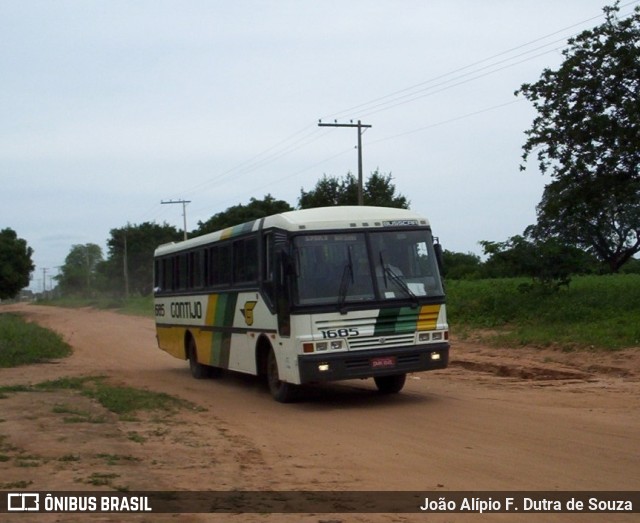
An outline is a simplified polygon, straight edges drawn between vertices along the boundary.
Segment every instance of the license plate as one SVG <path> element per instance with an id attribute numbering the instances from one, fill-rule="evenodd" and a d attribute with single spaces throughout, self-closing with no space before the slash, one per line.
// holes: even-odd
<path id="1" fill-rule="evenodd" d="M 379 357 L 371 359 L 371 367 L 375 369 L 380 368 L 391 368 L 396 366 L 396 357 L 390 356 L 388 357 Z"/>

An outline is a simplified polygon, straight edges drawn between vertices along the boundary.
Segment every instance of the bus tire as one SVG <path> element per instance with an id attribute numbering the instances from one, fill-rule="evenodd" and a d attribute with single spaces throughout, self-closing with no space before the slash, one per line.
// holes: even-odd
<path id="1" fill-rule="evenodd" d="M 190 370 L 192 375 L 195 379 L 205 379 L 211 376 L 211 367 L 205 365 L 198 362 L 197 357 L 197 349 L 195 341 L 192 337 L 189 337 L 187 344 L 188 357 Z"/>
<path id="2" fill-rule="evenodd" d="M 270 349 L 267 360 L 267 380 L 270 392 L 273 398 L 277 401 L 283 403 L 287 403 L 293 401 L 295 398 L 297 386 L 293 385 L 280 380 L 276 357 L 273 349 Z"/>
<path id="3" fill-rule="evenodd" d="M 384 376 L 374 377 L 375 383 L 380 393 L 387 394 L 392 394 L 400 392 L 404 386 L 406 379 L 406 374 L 400 374 L 398 375 Z"/>

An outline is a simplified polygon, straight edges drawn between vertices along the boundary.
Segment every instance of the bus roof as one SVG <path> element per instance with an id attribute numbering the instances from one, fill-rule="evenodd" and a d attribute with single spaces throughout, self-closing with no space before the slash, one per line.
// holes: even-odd
<path id="1" fill-rule="evenodd" d="M 353 230 L 353 229 L 398 226 L 430 226 L 427 219 L 411 210 L 392 208 L 368 206 L 334 206 L 290 211 L 266 217 L 180 242 L 174 242 L 159 246 L 155 251 L 156 256 L 189 249 L 255 231 L 259 228 L 261 221 L 263 229 L 278 228 L 290 231 L 315 231 L 329 229 L 333 230 L 344 229 Z"/>

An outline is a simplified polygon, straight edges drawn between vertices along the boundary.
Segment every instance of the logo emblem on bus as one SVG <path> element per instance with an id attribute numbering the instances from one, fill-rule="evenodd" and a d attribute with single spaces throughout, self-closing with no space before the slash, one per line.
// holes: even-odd
<path id="1" fill-rule="evenodd" d="M 385 344 L 387 341 L 388 340 L 384 337 L 382 337 L 379 339 L 379 343 L 381 344 Z"/>
<path id="2" fill-rule="evenodd" d="M 253 312 L 256 305 L 258 301 L 248 301 L 244 303 L 244 308 L 240 310 L 245 319 L 246 324 L 249 326 L 253 325 L 254 321 L 254 317 Z"/>

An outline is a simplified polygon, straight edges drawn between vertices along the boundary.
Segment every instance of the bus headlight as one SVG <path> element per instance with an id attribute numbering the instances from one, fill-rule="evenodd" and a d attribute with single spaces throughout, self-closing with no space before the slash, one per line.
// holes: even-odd
<path id="1" fill-rule="evenodd" d="M 342 349 L 343 345 L 343 341 L 341 340 L 335 340 L 331 341 L 331 350 L 338 350 Z"/>
<path id="2" fill-rule="evenodd" d="M 316 343 L 316 350 L 319 351 L 323 351 L 327 350 L 328 345 L 327 342 L 320 342 Z"/>

